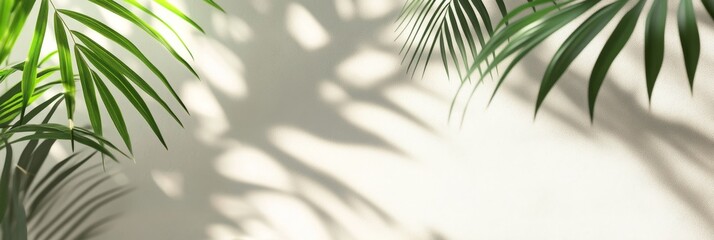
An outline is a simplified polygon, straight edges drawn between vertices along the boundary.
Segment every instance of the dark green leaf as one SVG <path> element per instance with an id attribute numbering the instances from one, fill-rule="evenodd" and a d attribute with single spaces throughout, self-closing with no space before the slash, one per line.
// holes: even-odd
<path id="1" fill-rule="evenodd" d="M 10 200 L 11 200 L 9 195 L 10 191 L 10 182 L 12 171 L 11 172 L 12 166 L 13 156 L 12 152 L 12 148 L 5 138 L 6 153 L 6 157 L 3 166 L 2 175 L 0 178 L 0 222 L 2 222 L 10 204 Z"/>
<path id="2" fill-rule="evenodd" d="M 680 0 L 680 3 L 678 13 L 678 20 L 679 32 L 687 74 L 689 79 L 690 89 L 693 91 L 694 80 L 700 55 L 700 40 L 695 13 L 693 7 L 692 0 Z"/>
<path id="3" fill-rule="evenodd" d="M 604 27 L 606 26 L 622 7 L 626 4 L 627 0 L 620 0 L 602 8 L 592 15 L 575 30 L 564 42 L 553 57 L 547 68 L 542 80 L 536 103 L 535 113 L 537 113 L 541 106 L 547 95 L 566 70 L 575 59 Z"/>
<path id="4" fill-rule="evenodd" d="M 597 96 L 605 78 L 613 62 L 629 40 L 637 24 L 637 21 L 642 11 L 646 0 L 640 0 L 637 5 L 636 5 L 624 15 L 603 47 L 601 52 L 594 66 L 590 76 L 588 92 L 589 111 L 591 120 L 592 121 L 594 117 L 594 110 Z"/>
<path id="5" fill-rule="evenodd" d="M 702 0 L 702 3 L 712 19 L 714 20 L 714 0 Z"/>
<path id="6" fill-rule="evenodd" d="M 223 12 L 225 12 L 225 10 L 218 4 L 213 0 L 204 0 L 204 2 Z"/>
<path id="7" fill-rule="evenodd" d="M 646 80 L 649 100 L 651 100 L 653 90 L 663 62 L 665 41 L 665 28 L 667 12 L 667 0 L 654 0 L 653 4 L 647 18 L 646 24 L 645 41 L 645 66 Z"/>

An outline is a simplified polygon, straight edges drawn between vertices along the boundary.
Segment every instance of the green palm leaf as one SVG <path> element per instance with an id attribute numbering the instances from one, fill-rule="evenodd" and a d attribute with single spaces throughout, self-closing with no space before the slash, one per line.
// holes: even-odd
<path id="1" fill-rule="evenodd" d="M 485 43 L 486 39 L 494 30 L 490 15 L 484 3 L 479 0 L 410 0 L 404 6 L 397 20 L 399 23 L 397 27 L 398 37 L 403 37 L 405 41 L 400 52 L 403 56 L 402 63 L 408 65 L 407 70 L 413 76 L 423 62 L 422 75 L 423 75 L 435 50 L 440 51 L 445 70 L 448 75 L 450 71 L 448 61 L 452 62 L 459 77 L 463 79 L 465 70 L 471 65 L 469 59 L 478 54 L 479 50 Z"/>
<path id="2" fill-rule="evenodd" d="M 218 4 L 213 0 L 205 0 L 203 1 L 210 5 L 216 9 L 221 10 L 219 11 L 225 12 L 225 10 Z"/>
<path id="3" fill-rule="evenodd" d="M 182 57 L 180 55 L 158 31 L 141 18 L 130 11 L 123 6 L 119 4 L 112 0 L 89 0 L 93 3 L 129 21 L 147 33 L 153 38 L 166 48 L 174 57 L 176 59 L 184 65 L 194 76 L 198 77 L 198 75 L 188 62 Z"/>
<path id="4" fill-rule="evenodd" d="M 145 120 L 162 144 L 166 144 L 153 114 L 140 92 L 145 93 L 156 102 L 182 126 L 179 118 L 144 76 L 131 68 L 122 58 L 83 33 L 70 28 L 65 20 L 73 20 L 100 34 L 133 55 L 157 77 L 186 112 L 186 107 L 165 76 L 131 40 L 113 29 L 103 21 L 82 13 L 63 9 L 51 0 L 0 0 L 0 81 L 10 86 L 0 92 L 0 150 L 4 150 L 6 157 L 0 179 L 0 236 L 4 239 L 84 239 L 94 236 L 117 215 L 96 216 L 95 212 L 129 192 L 125 187 L 106 188 L 111 176 L 103 172 L 90 173 L 104 163 L 86 167 L 95 154 L 86 155 L 80 160 L 75 159 L 82 154 L 76 153 L 45 171 L 40 171 L 49 164 L 47 158 L 51 147 L 59 140 L 70 140 L 74 151 L 74 142 L 80 143 L 117 162 L 119 156 L 131 158 L 103 136 L 100 99 L 114 126 L 131 154 L 132 149 L 129 131 L 122 112 L 108 85 L 107 81 L 124 96 Z M 113 0 L 89 0 L 95 5 L 125 19 L 146 33 L 194 75 L 198 77 L 191 64 L 182 57 L 158 30 L 123 5 Z M 23 26 L 32 12 L 38 12 L 25 61 L 9 64 L 11 53 L 23 32 Z M 77 80 L 81 87 L 92 130 L 74 126 L 76 101 L 75 97 Z M 159 20 L 180 42 L 190 56 L 189 48 L 173 26 L 157 16 L 153 11 L 134 0 L 122 1 L 144 12 L 151 18 Z M 197 22 L 167 0 L 153 0 L 158 4 L 199 31 L 204 32 Z M 61 103 L 65 103 L 69 125 L 50 123 Z M 53 31 L 57 49 L 41 57 L 47 31 Z M 18 160 L 14 161 L 12 148 L 17 142 L 26 145 Z M 45 99 L 43 94 L 61 86 L 63 92 Z M 208 6 L 224 11 L 217 3 L 211 0 L 203 0 Z M 43 120 L 35 120 L 41 113 L 47 113 Z M 51 65 L 52 60 L 58 60 L 59 65 Z M 52 13 L 53 24 L 47 24 Z"/>
<path id="5" fill-rule="evenodd" d="M 65 100 L 67 108 L 67 113 L 70 124 L 70 128 L 73 128 L 73 120 L 75 108 L 75 91 L 76 93 L 71 54 L 69 44 L 63 22 L 58 13 L 55 13 L 54 20 L 55 39 L 57 43 L 59 58 L 62 83 L 65 91 Z"/>
<path id="6" fill-rule="evenodd" d="M 654 0 L 649 12 L 646 23 L 645 42 L 645 68 L 648 96 L 651 99 L 655 84 L 663 62 L 664 56 L 665 34 L 665 29 L 667 10 L 667 0 Z"/>
<path id="7" fill-rule="evenodd" d="M 162 72 L 145 56 L 137 46 L 128 39 L 117 32 L 105 24 L 86 15 L 76 12 L 68 10 L 58 10 L 59 12 L 72 18 L 108 38 L 130 52 L 146 65 L 163 83 L 173 96 L 181 105 L 185 111 L 188 111 L 185 105 L 181 100 Z"/>
<path id="8" fill-rule="evenodd" d="M 48 16 L 48 0 L 42 0 L 42 1 L 38 16 L 33 39 L 30 48 L 28 55 L 28 59 L 25 64 L 24 67 L 22 82 L 22 91 L 23 95 L 22 104 L 22 110 L 21 119 L 24 114 L 25 108 L 29 103 L 31 97 L 35 90 L 37 75 L 38 62 L 47 26 Z"/>
<path id="9" fill-rule="evenodd" d="M 626 2 L 625 0 L 620 0 L 601 9 L 592 15 L 575 30 L 565 41 L 553 57 L 545 72 L 537 99 L 536 106 L 536 114 L 547 95 L 556 83 L 562 76 L 568 67 L 583 50 L 594 38 L 611 20 L 619 10 L 623 8 Z"/>
<path id="10" fill-rule="evenodd" d="M 148 106 L 139 93 L 120 72 L 120 71 L 113 67 L 106 59 L 89 49 L 83 46 L 77 46 L 80 50 L 95 67 L 123 94 L 126 96 L 129 101 L 146 121 L 163 146 L 167 148 L 167 146 L 159 128 Z"/>
<path id="11" fill-rule="evenodd" d="M 535 109 L 536 115 L 548 94 L 562 77 L 569 66 L 603 29 L 611 23 L 615 16 L 624 11 L 623 16 L 603 47 L 590 75 L 587 99 L 592 120 L 598 94 L 609 69 L 630 38 L 643 10 L 648 12 L 645 24 L 645 42 L 644 73 L 650 100 L 665 57 L 665 31 L 666 19 L 669 14 L 666 0 L 653 0 L 651 6 L 645 7 L 646 0 L 631 1 L 621 0 L 606 4 L 593 0 L 569 0 L 563 1 L 541 0 L 529 1 L 509 10 L 501 0 L 496 2 L 503 17 L 491 32 L 485 22 L 478 19 L 487 19 L 488 13 L 479 10 L 476 3 L 482 3 L 478 0 L 466 1 L 443 1 L 413 0 L 405 5 L 398 19 L 400 32 L 399 36 L 406 35 L 406 41 L 402 49 L 411 71 L 422 61 L 422 53 L 427 52 L 425 60 L 427 64 L 437 43 L 445 69 L 453 62 L 462 82 L 461 89 L 472 81 L 465 81 L 475 76 L 478 80 L 473 90 L 500 65 L 506 65 L 494 90 L 494 96 L 514 67 L 530 52 L 549 36 L 579 19 L 583 19 L 560 46 L 550 60 L 542 79 Z M 690 88 L 693 88 L 700 56 L 701 46 L 697 20 L 692 0 L 680 0 L 676 15 L 684 63 Z M 714 0 L 701 0 L 706 11 L 714 20 Z M 486 31 L 479 32 L 479 23 L 484 23 Z M 623 10 L 630 2 L 635 2 L 629 10 Z"/>
<path id="12" fill-rule="evenodd" d="M 636 26 L 639 17 L 644 7 L 646 0 L 640 0 L 637 4 L 624 15 L 603 47 L 602 50 L 595 63 L 590 77 L 588 91 L 588 103 L 590 116 L 590 120 L 593 121 L 594 117 L 594 112 L 597 96 L 609 69 L 616 58 L 629 40 Z"/>
<path id="13" fill-rule="evenodd" d="M 695 76 L 700 55 L 700 38 L 696 18 L 694 11 L 692 0 L 681 0 L 680 3 L 678 13 L 678 20 L 679 32 L 687 74 L 690 85 L 690 90 L 693 90 Z"/>
<path id="14" fill-rule="evenodd" d="M 174 14 L 180 18 L 185 21 L 198 30 L 203 33 L 205 33 L 205 31 L 200 27 L 198 23 L 197 23 L 192 19 L 175 6 L 168 1 L 166 0 L 154 0 L 154 1 L 173 13 Z"/>

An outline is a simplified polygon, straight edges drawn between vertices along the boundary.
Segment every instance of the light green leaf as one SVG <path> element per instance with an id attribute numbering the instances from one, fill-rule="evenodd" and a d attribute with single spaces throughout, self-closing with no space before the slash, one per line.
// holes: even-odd
<path id="1" fill-rule="evenodd" d="M 121 60 L 109 51 L 84 34 L 74 31 L 73 30 L 73 35 L 80 39 L 86 46 L 102 60 L 103 60 L 106 66 L 111 66 L 121 74 L 131 81 L 156 101 L 170 114 L 179 125 L 184 126 L 168 105 L 140 75 L 134 71 Z"/>
<path id="2" fill-rule="evenodd" d="M 71 53 L 64 25 L 58 13 L 54 13 L 54 23 L 55 37 L 57 45 L 60 62 L 62 84 L 64 88 L 65 100 L 67 108 L 67 115 L 70 122 L 70 128 L 73 128 L 73 121 L 75 109 L 75 96 L 76 92 Z"/>
<path id="3" fill-rule="evenodd" d="M 185 21 L 204 34 L 205 32 L 198 24 L 179 9 L 168 1 L 166 0 L 154 0 L 154 1 L 173 13 L 177 16 Z"/>
<path id="4" fill-rule="evenodd" d="M 116 87 L 121 91 L 140 114 L 144 118 L 164 147 L 167 148 L 166 144 L 159 128 L 151 112 L 145 102 L 140 95 L 131 85 L 127 79 L 119 72 L 108 64 L 106 60 L 102 58 L 92 51 L 83 46 L 80 45 L 79 48 L 93 65 Z"/>
<path id="5" fill-rule="evenodd" d="M 119 134 L 120 135 L 129 151 L 129 152 L 133 152 L 130 138 L 129 133 L 120 108 L 112 94 L 96 73 L 92 73 L 92 80 L 89 84 L 92 82 L 96 85 L 106 109 L 116 128 Z"/>
<path id="6" fill-rule="evenodd" d="M 168 80 L 160 70 L 137 48 L 133 42 L 103 23 L 83 14 L 68 10 L 58 10 L 59 12 L 76 20 L 88 27 L 108 38 L 127 50 L 135 56 L 156 75 L 179 103 L 186 112 L 188 111 L 185 105 L 173 88 L 170 84 Z"/>
<path id="7" fill-rule="evenodd" d="M 28 59 L 25 64 L 24 67 L 22 82 L 22 94 L 23 92 L 22 110 L 21 119 L 24 115 L 25 107 L 27 107 L 35 89 L 36 84 L 38 63 L 47 26 L 48 18 L 48 0 L 42 0 L 41 6 L 39 11 L 36 25 L 33 38 L 28 55 Z"/>
<path id="8" fill-rule="evenodd" d="M 146 32 L 168 50 L 174 57 L 176 59 L 184 65 L 194 76 L 198 77 L 198 75 L 188 62 L 182 57 L 175 50 L 161 34 L 150 25 L 142 19 L 131 12 L 121 5 L 120 5 L 113 0 L 90 0 L 90 1 L 103 8 L 131 22 Z"/>
<path id="9" fill-rule="evenodd" d="M 75 58 L 79 72 L 80 83 L 82 87 L 82 91 L 84 96 L 89 118 L 93 131 L 98 135 L 103 135 L 101 116 L 99 109 L 96 93 L 94 86 L 92 73 L 87 64 L 85 59 L 81 54 L 78 48 L 75 45 Z"/>

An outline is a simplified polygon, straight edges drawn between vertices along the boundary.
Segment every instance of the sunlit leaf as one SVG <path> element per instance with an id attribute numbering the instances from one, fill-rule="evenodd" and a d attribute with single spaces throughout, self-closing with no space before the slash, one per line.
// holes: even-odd
<path id="1" fill-rule="evenodd" d="M 205 33 L 205 32 L 198 24 L 179 9 L 168 1 L 166 0 L 154 0 L 154 1 L 173 13 L 174 14 L 191 25 L 192 26 L 203 33 Z"/>
<path id="2" fill-rule="evenodd" d="M 42 0 L 41 6 L 38 15 L 33 38 L 28 55 L 28 59 L 25 64 L 23 73 L 22 86 L 23 99 L 22 104 L 22 111 L 24 116 L 24 109 L 29 103 L 30 99 L 34 92 L 36 84 L 38 63 L 47 26 L 48 18 L 48 0 Z"/>
<path id="3" fill-rule="evenodd" d="M 118 104 L 114 98 L 112 94 L 107 87 L 96 73 L 92 73 L 91 79 L 90 79 L 88 84 L 95 84 L 109 115 L 113 122 L 119 134 L 123 140 L 126 146 L 129 150 L 129 152 L 133 152 L 130 138 L 129 133 L 120 108 Z"/>
<path id="4" fill-rule="evenodd" d="M 99 6 L 131 22 L 146 32 L 152 37 L 156 40 L 168 50 L 174 57 L 176 59 L 184 65 L 194 76 L 198 77 L 198 75 L 190 64 L 182 57 L 175 50 L 163 36 L 156 30 L 150 25 L 142 19 L 121 5 L 120 5 L 113 0 L 89 0 Z"/>
<path id="5" fill-rule="evenodd" d="M 84 34 L 74 31 L 73 34 L 75 36 L 83 42 L 87 48 L 91 50 L 96 56 L 100 58 L 106 66 L 110 66 L 120 74 L 124 76 L 129 80 L 136 85 L 161 105 L 174 119 L 179 125 L 183 126 L 179 119 L 167 104 L 141 76 L 124 63 L 117 57 L 109 51 Z"/>
<path id="6" fill-rule="evenodd" d="M 58 13 L 55 13 L 54 18 L 55 39 L 57 44 L 60 65 L 62 84 L 65 91 L 65 100 L 67 108 L 67 113 L 70 124 L 70 128 L 73 128 L 73 121 L 75 109 L 75 95 L 76 91 L 75 86 L 72 58 L 66 32 L 64 28 L 64 24 Z"/>
<path id="7" fill-rule="evenodd" d="M 77 12 L 66 10 L 58 10 L 63 14 L 68 16 L 76 20 L 113 41 L 134 55 L 158 77 L 173 96 L 179 103 L 185 111 L 188 111 L 185 105 L 167 79 L 164 75 L 138 48 L 137 46 L 128 39 L 122 35 L 103 23 L 85 15 Z"/>
<path id="8" fill-rule="evenodd" d="M 133 88 L 128 80 L 117 70 L 111 67 L 108 62 L 103 59 L 95 53 L 83 46 L 78 46 L 81 51 L 96 68 L 120 91 L 126 96 L 129 101 L 145 120 L 149 125 L 154 133 L 163 145 L 167 147 L 158 125 L 146 103 L 137 91 Z"/>
<path id="9" fill-rule="evenodd" d="M 204 2 L 205 2 L 217 9 L 223 12 L 225 12 L 225 10 L 218 4 L 213 0 L 204 0 Z"/>

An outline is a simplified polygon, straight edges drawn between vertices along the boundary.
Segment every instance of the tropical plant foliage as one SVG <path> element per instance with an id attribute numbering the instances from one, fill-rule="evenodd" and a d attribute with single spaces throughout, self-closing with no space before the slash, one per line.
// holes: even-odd
<path id="1" fill-rule="evenodd" d="M 92 148 L 105 159 L 119 160 L 124 157 L 130 157 L 133 151 L 128 127 L 116 97 L 124 97 L 145 121 L 162 144 L 166 146 L 161 130 L 144 96 L 157 103 L 181 126 L 180 118 L 147 79 L 155 77 L 187 113 L 186 108 L 161 70 L 128 38 L 112 28 L 106 21 L 81 12 L 65 9 L 51 0 L 0 0 L 0 82 L 6 86 L 0 93 L 0 147 L 6 154 L 0 185 L 0 223 L 3 239 L 26 239 L 29 235 L 39 239 L 60 236 L 64 239 L 82 239 L 96 233 L 95 230 L 111 218 L 106 218 L 89 225 L 81 223 L 98 208 L 124 194 L 125 188 L 115 188 L 105 192 L 94 193 L 109 175 L 89 173 L 97 167 L 83 168 L 94 153 L 76 160 L 82 154 L 75 154 L 59 163 L 42 176 L 40 169 L 49 163 L 45 162 L 49 148 L 58 140 L 70 140 L 73 151 L 76 143 Z M 170 54 L 191 73 L 198 76 L 184 55 L 193 56 L 177 31 L 148 6 L 136 0 L 86 0 L 96 7 L 107 11 L 132 24 Z M 70 26 L 81 26 L 105 38 L 128 53 L 150 71 L 152 76 L 142 76 L 121 58 L 84 32 Z M 168 0 L 152 0 L 202 33 L 203 28 Z M 11 59 L 21 37 L 31 35 L 28 52 L 19 54 L 23 59 Z M 117 130 L 126 151 L 103 137 L 105 129 Z M 62 123 L 49 122 L 62 102 L 65 106 L 67 122 Z M 26 147 L 17 161 L 13 162 L 12 147 L 21 142 Z M 148 21 L 158 21 L 172 36 L 165 36 Z M 86 104 L 87 116 L 75 116 L 77 104 Z M 77 117 L 89 121 L 90 129 L 74 125 Z M 43 44 L 49 39 L 52 35 L 57 49 L 49 49 Z M 224 11 L 214 0 L 203 0 L 208 6 Z M 52 88 L 61 89 L 61 93 L 49 97 L 44 95 Z M 72 195 L 78 185 L 88 186 L 80 195 Z M 47 116 L 42 122 L 34 119 L 45 111 Z M 181 46 L 175 46 L 167 39 L 178 39 Z M 102 112 L 106 112 L 111 121 L 102 118 Z M 83 99 L 77 99 L 78 87 Z"/>
<path id="2" fill-rule="evenodd" d="M 578 22 L 576 27 L 551 58 L 542 79 L 536 103 L 536 115 L 546 97 L 570 65 L 603 29 L 611 23 L 615 26 L 597 58 L 589 78 L 588 98 L 590 115 L 592 121 L 598 93 L 611 66 L 632 35 L 640 19 L 644 18 L 644 73 L 650 100 L 664 60 L 665 38 L 674 36 L 665 35 L 665 25 L 669 14 L 676 14 L 677 24 L 689 86 L 693 87 L 700 55 L 701 43 L 695 9 L 696 2 L 689 0 L 678 0 L 676 13 L 668 12 L 669 0 L 618 0 L 614 1 L 576 0 L 557 1 L 553 0 L 535 0 L 526 2 L 514 8 L 507 8 L 503 1 L 496 1 L 501 12 L 501 20 L 494 28 L 490 27 L 491 15 L 482 7 L 484 3 L 479 0 L 409 0 L 400 16 L 402 31 L 409 31 L 403 50 L 405 59 L 411 59 L 408 68 L 414 71 L 420 61 L 428 62 L 434 48 L 438 45 L 445 68 L 449 71 L 448 62 L 454 65 L 464 86 L 476 78 L 475 88 L 500 65 L 506 66 L 500 75 L 494 95 L 515 65 L 547 38 L 567 25 Z M 701 0 L 701 6 L 714 19 L 714 0 Z"/>
<path id="3" fill-rule="evenodd" d="M 98 171 L 102 165 L 98 163 L 87 167 L 89 161 L 96 153 L 88 154 L 75 153 L 53 165 L 47 161 L 50 149 L 56 140 L 30 140 L 21 153 L 16 167 L 12 168 L 13 158 L 12 146 L 7 146 L 0 191 L 5 208 L 1 209 L 4 216 L 0 225 L 2 239 L 90 239 L 101 233 L 106 224 L 117 217 L 120 213 L 103 214 L 98 210 L 110 204 L 131 191 L 131 189 L 113 182 L 112 175 L 102 171 Z"/>

